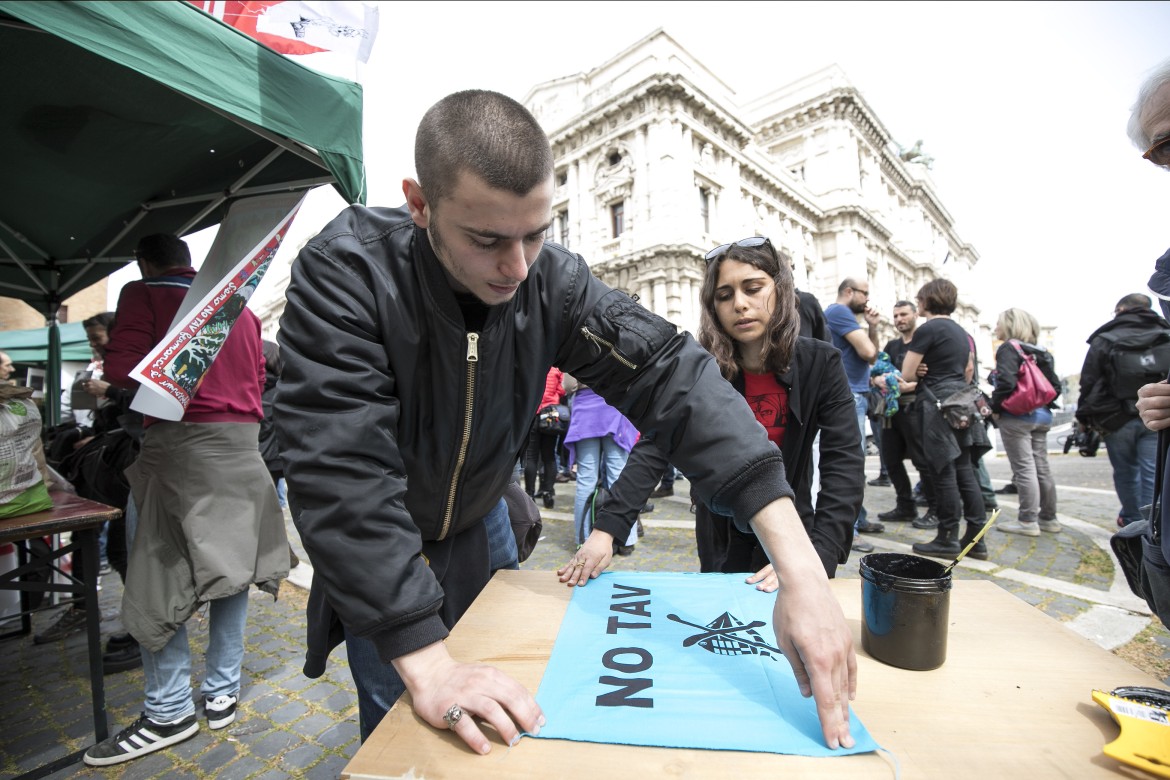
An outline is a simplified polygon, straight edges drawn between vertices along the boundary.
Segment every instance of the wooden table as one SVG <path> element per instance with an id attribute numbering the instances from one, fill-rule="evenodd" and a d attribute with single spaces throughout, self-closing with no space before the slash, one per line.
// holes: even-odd
<path id="1" fill-rule="evenodd" d="M 87 646 L 90 674 L 95 740 L 99 742 L 109 737 L 105 706 L 97 583 L 99 565 L 98 536 L 102 525 L 121 516 L 122 510 L 71 494 L 54 492 L 52 510 L 0 519 L 0 544 L 17 543 L 19 567 L 0 576 L 0 590 L 15 590 L 21 592 L 21 629 L 4 636 L 31 634 L 31 611 L 28 607 L 28 593 L 36 591 L 65 593 L 79 597 L 87 613 Z M 65 583 L 23 581 L 22 577 L 40 571 L 60 571 L 59 561 L 64 555 L 77 552 L 84 561 L 84 582 L 70 575 Z M 28 540 L 67 532 L 73 534 L 70 543 L 55 550 L 47 557 L 30 558 L 24 543 Z M 20 780 L 30 780 L 51 774 L 80 760 L 84 749 L 56 760 L 20 776 Z"/>
<path id="2" fill-rule="evenodd" d="M 1163 687 L 1160 681 L 1138 670 L 988 581 L 956 581 L 951 595 L 948 657 L 941 669 L 925 672 L 901 670 L 875 661 L 860 648 L 860 581 L 854 579 L 831 581 L 852 630 L 858 657 L 859 693 L 853 709 L 878 743 L 899 761 L 902 779 L 947 777 L 1042 780 L 1061 778 L 1133 777 L 1141 775 L 1102 755 L 1102 746 L 1117 737 L 1118 729 L 1110 715 L 1091 700 L 1091 690 L 1130 685 Z M 894 778 L 893 760 L 876 753 L 820 758 L 741 752 L 638 747 L 526 738 L 510 749 L 496 738 L 489 756 L 476 756 L 451 732 L 434 729 L 417 717 L 404 695 L 345 768 L 342 779 L 373 780 L 401 777 L 462 780 L 489 778 L 722 778 L 805 777 L 828 778 Z M 448 641 L 452 655 L 459 660 L 484 662 L 498 667 L 536 693 L 571 593 L 548 572 L 500 571 L 462 619 Z"/>

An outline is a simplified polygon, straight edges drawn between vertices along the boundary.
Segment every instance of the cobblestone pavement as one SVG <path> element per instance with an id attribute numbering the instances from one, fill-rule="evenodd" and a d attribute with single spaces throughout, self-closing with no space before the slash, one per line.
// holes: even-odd
<path id="1" fill-rule="evenodd" d="M 102 771 L 75 764 L 50 776 L 133 780 L 185 778 L 248 779 L 308 778 L 314 780 L 335 779 L 359 746 L 355 698 L 343 652 L 335 652 L 324 677 L 312 681 L 302 675 L 305 591 L 312 571 L 302 564 L 285 585 L 278 600 L 252 590 L 242 696 L 237 722 L 213 733 L 203 724 L 197 736 L 173 747 Z M 1128 591 L 1107 549 L 1117 515 L 1108 458 L 1080 458 L 1076 454 L 1052 456 L 1065 532 L 1033 539 L 989 531 L 990 560 L 961 562 L 955 577 L 989 579 L 1078 632 L 1170 684 L 1170 635 Z M 4 672 L 0 685 L 0 700 L 5 702 L 0 721 L 0 778 L 11 777 L 89 745 L 93 735 L 84 635 L 79 633 L 59 642 L 36 647 L 29 636 L 0 640 Z M 679 481 L 673 498 L 654 499 L 654 511 L 643 516 L 646 533 L 630 556 L 615 558 L 614 570 L 697 571 L 687 483 Z M 558 484 L 555 508 L 545 512 L 544 536 L 523 568 L 552 571 L 572 555 L 572 506 L 574 483 Z M 142 709 L 142 669 L 105 677 L 110 733 L 127 726 Z M 886 533 L 866 536 L 881 551 L 908 551 L 909 544 L 933 536 L 906 523 L 888 523 Z M 101 593 L 103 637 L 119 631 L 120 581 L 108 575 Z M 206 629 L 197 618 L 190 623 L 196 685 L 201 678 Z M 893 489 L 867 487 L 866 505 L 872 515 L 894 507 Z M 1011 475 L 1002 455 L 987 462 L 996 488 Z M 838 578 L 858 578 L 857 553 L 838 572 Z M 55 620 L 59 608 L 34 615 L 35 631 Z M 1014 496 L 999 496 L 1003 519 L 1014 519 Z M 868 458 L 868 477 L 877 476 L 877 458 Z M 1102 688 L 1128 684 L 1126 680 L 1101 681 Z"/>

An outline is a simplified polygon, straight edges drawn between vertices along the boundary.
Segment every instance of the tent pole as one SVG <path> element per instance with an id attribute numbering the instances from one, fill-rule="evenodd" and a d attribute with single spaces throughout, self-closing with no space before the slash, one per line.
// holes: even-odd
<path id="1" fill-rule="evenodd" d="M 60 423 L 61 413 L 61 339 L 58 324 L 59 301 L 54 298 L 49 303 L 48 316 L 46 322 L 48 329 L 48 358 L 44 389 L 44 399 L 45 419 L 47 427 L 52 428 Z"/>

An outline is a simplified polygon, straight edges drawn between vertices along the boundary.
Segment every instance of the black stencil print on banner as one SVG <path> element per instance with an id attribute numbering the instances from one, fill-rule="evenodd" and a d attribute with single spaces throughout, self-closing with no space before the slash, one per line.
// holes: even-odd
<path id="1" fill-rule="evenodd" d="M 766 643 L 755 629 L 766 624 L 762 621 L 756 620 L 746 624 L 728 612 L 724 613 L 704 626 L 685 620 L 674 614 L 668 614 L 668 619 L 701 630 L 701 632 L 687 637 L 682 644 L 684 648 L 696 645 L 709 652 L 719 655 L 757 655 L 773 658 L 783 655 L 781 650 Z"/>

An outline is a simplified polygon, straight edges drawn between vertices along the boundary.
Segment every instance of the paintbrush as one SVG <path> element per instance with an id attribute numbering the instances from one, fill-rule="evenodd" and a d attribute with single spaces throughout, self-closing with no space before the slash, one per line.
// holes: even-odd
<path id="1" fill-rule="evenodd" d="M 969 552 L 982 538 L 991 527 L 998 517 L 1000 510 L 996 509 L 982 528 L 959 554 L 944 570 L 940 578 L 944 578 L 950 574 L 952 570 Z"/>

